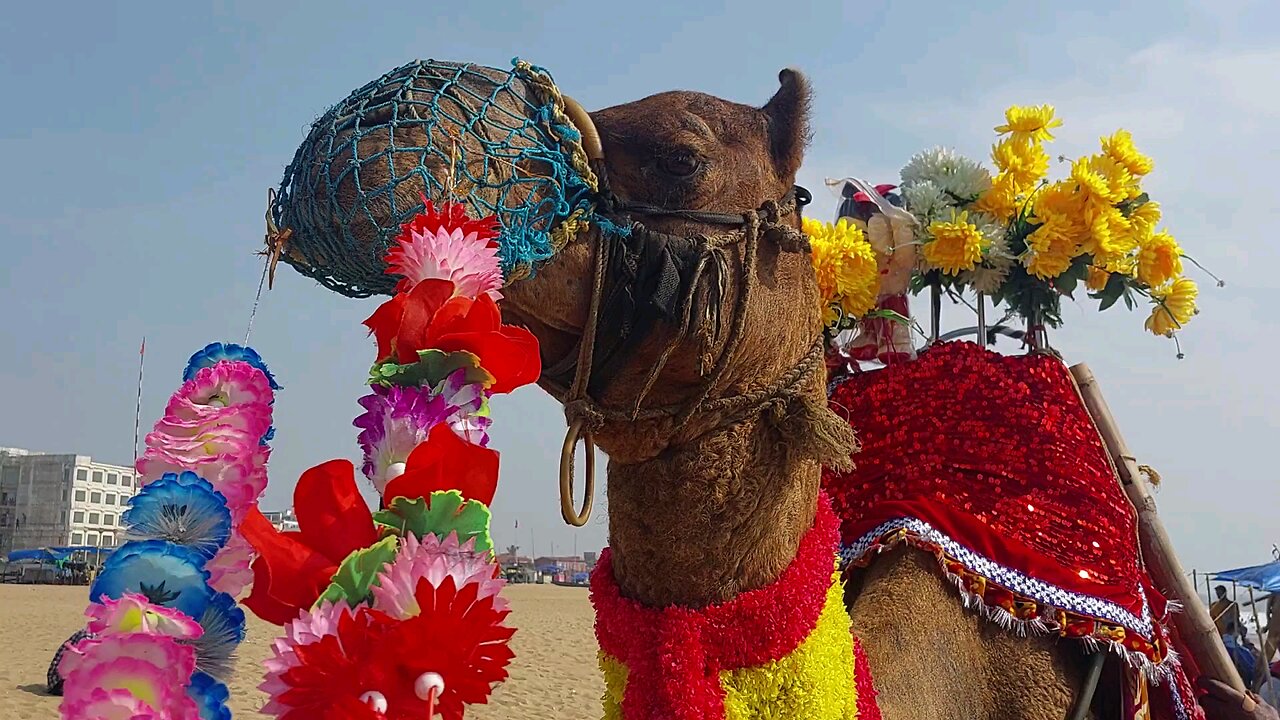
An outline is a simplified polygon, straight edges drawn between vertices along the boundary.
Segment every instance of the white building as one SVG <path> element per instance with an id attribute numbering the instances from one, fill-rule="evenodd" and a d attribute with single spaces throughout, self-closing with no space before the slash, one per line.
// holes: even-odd
<path id="1" fill-rule="evenodd" d="M 281 511 L 264 511 L 262 515 L 280 532 L 299 531 L 300 527 L 292 508 Z"/>
<path id="2" fill-rule="evenodd" d="M 32 548 L 82 545 L 107 548 L 113 548 L 122 543 L 124 531 L 119 518 L 139 489 L 133 468 L 95 462 L 88 456 L 69 454 L 44 454 L 13 448 L 0 448 L 0 558 L 13 550 Z"/>

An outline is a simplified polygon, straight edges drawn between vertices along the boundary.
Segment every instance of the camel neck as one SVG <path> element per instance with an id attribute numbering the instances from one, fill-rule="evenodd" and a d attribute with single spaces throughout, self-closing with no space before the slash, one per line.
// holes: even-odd
<path id="1" fill-rule="evenodd" d="M 821 469 L 817 461 L 788 456 L 775 428 L 758 416 L 706 434 L 684 446 L 672 448 L 653 460 L 632 464 L 610 463 L 608 482 L 610 538 L 614 574 L 624 596 L 650 607 L 682 606 L 696 608 L 727 601 L 741 593 L 773 583 L 794 558 L 802 537 L 814 521 Z"/>

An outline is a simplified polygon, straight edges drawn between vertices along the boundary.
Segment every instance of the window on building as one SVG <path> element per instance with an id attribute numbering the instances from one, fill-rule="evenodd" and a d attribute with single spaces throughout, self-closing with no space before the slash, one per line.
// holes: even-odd
<path id="1" fill-rule="evenodd" d="M 63 487 L 61 493 L 61 500 L 64 502 L 68 500 L 70 491 L 68 487 Z"/>
<path id="2" fill-rule="evenodd" d="M 73 523 L 84 523 L 85 519 L 85 511 L 75 511 L 73 514 Z"/>
<path id="3" fill-rule="evenodd" d="M 110 526 L 114 526 L 116 518 L 114 514 L 110 513 L 103 513 L 103 525 Z"/>
<path id="4" fill-rule="evenodd" d="M 97 546 L 99 541 L 98 534 L 95 532 L 88 532 L 86 536 L 86 544 L 88 545 Z"/>
<path id="5" fill-rule="evenodd" d="M 76 490 L 74 495 L 75 501 L 80 502 L 86 502 L 87 494 L 85 490 Z"/>
<path id="6" fill-rule="evenodd" d="M 88 515 L 88 523 L 92 525 L 99 525 L 101 520 L 101 515 L 97 512 L 90 512 Z"/>
<path id="7" fill-rule="evenodd" d="M 107 548 L 114 547 L 115 543 L 114 535 L 109 533 L 103 533 L 101 540 L 101 547 Z"/>
<path id="8" fill-rule="evenodd" d="M 99 470 L 93 470 L 92 473 L 92 481 L 96 483 L 102 483 L 104 480 L 104 475 L 103 471 Z"/>
<path id="9" fill-rule="evenodd" d="M 76 479 L 80 481 L 88 481 L 88 470 L 84 468 L 77 468 L 76 475 Z"/>
<path id="10" fill-rule="evenodd" d="M 71 545 L 82 545 L 84 542 L 84 534 L 81 532 L 73 532 L 72 535 Z"/>
<path id="11" fill-rule="evenodd" d="M 90 502 L 96 504 L 102 502 L 102 492 L 92 492 L 90 495 Z"/>
<path id="12" fill-rule="evenodd" d="M 116 505 L 116 500 L 117 496 L 111 493 L 105 494 L 105 503 L 109 505 Z"/>
<path id="13" fill-rule="evenodd" d="M 107 484 L 113 485 L 117 485 L 119 480 L 119 475 L 116 473 L 107 473 Z"/>

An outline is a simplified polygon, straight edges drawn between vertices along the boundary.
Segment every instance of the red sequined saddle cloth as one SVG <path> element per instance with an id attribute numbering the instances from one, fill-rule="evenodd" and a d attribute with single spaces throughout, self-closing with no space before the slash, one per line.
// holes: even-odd
<path id="1" fill-rule="evenodd" d="M 936 344 L 913 361 L 847 377 L 831 389 L 831 408 L 849 420 L 863 442 L 852 472 L 826 474 L 823 481 L 841 521 L 842 559 L 853 566 L 867 565 L 885 548 L 905 542 L 936 554 L 946 574 L 994 619 L 1033 632 L 1048 632 L 1105 644 L 1124 654 L 1147 678 L 1184 691 L 1154 693 L 1173 706 L 1165 717 L 1193 717 L 1198 711 L 1184 674 L 1171 653 L 1167 602 L 1155 589 L 1139 559 L 1136 513 L 1120 486 L 1101 439 L 1063 362 L 1048 355 L 1002 356 L 966 342 Z"/>

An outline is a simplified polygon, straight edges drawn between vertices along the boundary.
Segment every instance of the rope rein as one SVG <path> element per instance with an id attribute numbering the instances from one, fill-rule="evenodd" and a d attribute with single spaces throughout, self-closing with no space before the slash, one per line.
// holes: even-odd
<path id="1" fill-rule="evenodd" d="M 544 377 L 543 386 L 563 401 L 569 427 L 562 450 L 560 480 L 562 518 L 570 525 L 583 526 L 589 519 L 594 488 L 594 433 L 609 422 L 671 421 L 673 430 L 683 429 L 696 414 L 721 413 L 720 427 L 750 415 L 788 402 L 824 363 L 824 345 L 820 335 L 793 368 L 768 385 L 745 393 L 713 398 L 744 338 L 746 317 L 756 282 L 756 261 L 761 238 L 775 242 L 783 252 L 807 252 L 808 238 L 786 220 L 796 215 L 811 197 L 799 187 L 780 200 L 769 200 L 758 210 L 736 215 L 685 210 L 670 210 L 642 205 L 623 205 L 611 197 L 603 203 L 603 210 L 654 217 L 661 216 L 736 228 L 719 234 L 693 236 L 699 254 L 687 289 L 681 298 L 679 326 L 669 342 L 663 348 L 630 408 L 609 408 L 590 395 L 589 388 L 592 378 L 605 283 L 614 246 L 605 232 L 594 235 L 592 286 L 586 321 L 577 349 L 557 366 L 566 370 L 575 354 L 573 381 L 567 389 Z M 725 249 L 742 243 L 740 288 L 734 301 L 727 338 L 697 395 L 686 403 L 645 408 L 641 407 L 673 353 L 688 336 L 695 310 L 694 298 L 705 273 L 712 268 L 717 277 L 706 312 L 713 315 L 713 343 L 722 336 L 719 318 L 726 271 Z M 573 495 L 574 456 L 578 442 L 583 442 L 588 452 L 585 495 L 583 507 L 578 510 Z M 631 231 L 653 232 L 636 222 Z"/>

